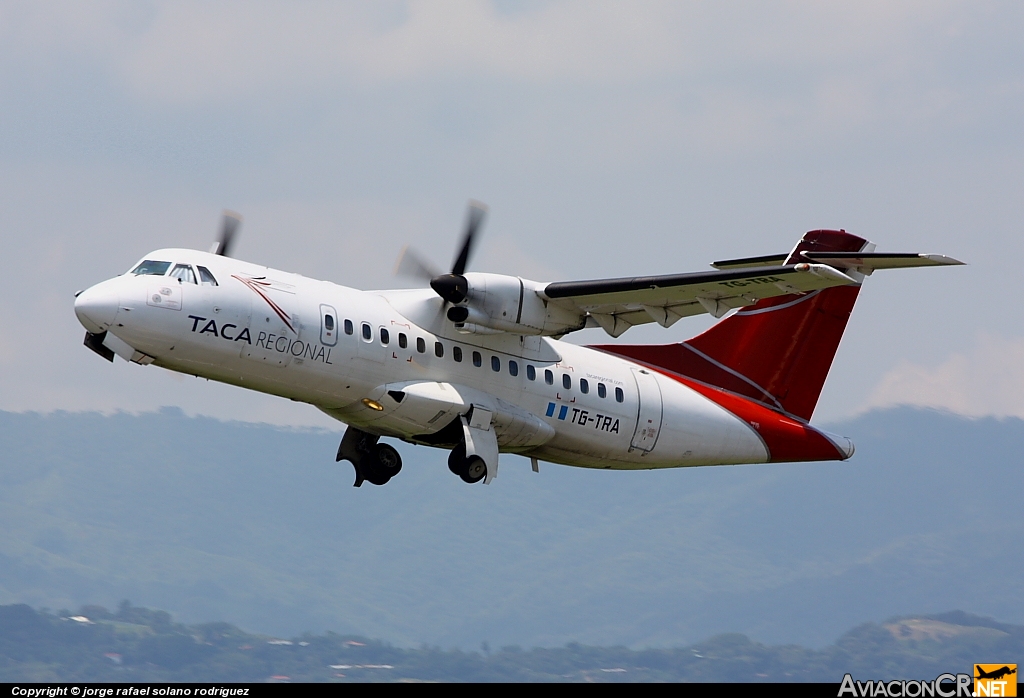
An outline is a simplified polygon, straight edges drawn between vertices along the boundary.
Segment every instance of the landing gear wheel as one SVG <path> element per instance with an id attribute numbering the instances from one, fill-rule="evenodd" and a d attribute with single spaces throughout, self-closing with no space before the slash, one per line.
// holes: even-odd
<path id="1" fill-rule="evenodd" d="M 364 462 L 365 479 L 375 485 L 384 485 L 402 469 L 401 455 L 394 448 L 387 444 L 376 444 Z"/>
<path id="2" fill-rule="evenodd" d="M 465 472 L 459 473 L 464 482 L 471 484 L 478 482 L 486 477 L 486 465 L 482 459 L 476 456 L 473 456 L 465 461 Z"/>
<path id="3" fill-rule="evenodd" d="M 454 474 L 463 477 L 467 466 L 466 459 L 465 444 L 458 444 L 450 453 L 448 459 L 448 466 L 450 471 Z"/>
<path id="4" fill-rule="evenodd" d="M 459 476 L 464 482 L 472 484 L 481 481 L 486 475 L 486 465 L 482 459 L 477 456 L 466 458 L 466 449 L 465 444 L 460 444 L 451 451 L 448 460 L 448 466 L 451 472 Z"/>

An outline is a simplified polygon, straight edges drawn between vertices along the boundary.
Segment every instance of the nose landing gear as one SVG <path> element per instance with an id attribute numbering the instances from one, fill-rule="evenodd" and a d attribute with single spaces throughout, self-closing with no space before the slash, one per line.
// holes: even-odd
<path id="1" fill-rule="evenodd" d="M 353 463 L 356 477 L 354 487 L 360 487 L 365 480 L 375 485 L 384 485 L 402 469 L 402 460 L 400 454 L 391 445 L 378 443 L 380 437 L 349 427 L 346 431 L 338 450 L 336 461 L 346 459 Z"/>

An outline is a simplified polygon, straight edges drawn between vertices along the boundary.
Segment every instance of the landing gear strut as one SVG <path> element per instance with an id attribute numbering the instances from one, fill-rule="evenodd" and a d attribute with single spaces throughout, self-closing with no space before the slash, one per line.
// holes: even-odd
<path id="1" fill-rule="evenodd" d="M 457 446 L 450 454 L 448 460 L 448 465 L 451 472 L 459 476 L 464 482 L 472 484 L 481 481 L 486 475 L 486 465 L 482 458 L 478 456 L 471 456 L 467 458 L 466 453 L 466 445 L 463 443 Z"/>
<path id="2" fill-rule="evenodd" d="M 384 485 L 402 469 L 401 455 L 391 445 L 378 443 L 379 437 L 349 426 L 346 431 L 338 450 L 336 461 L 346 459 L 353 463 L 355 471 L 354 487 L 360 487 L 365 480 L 375 485 Z"/>

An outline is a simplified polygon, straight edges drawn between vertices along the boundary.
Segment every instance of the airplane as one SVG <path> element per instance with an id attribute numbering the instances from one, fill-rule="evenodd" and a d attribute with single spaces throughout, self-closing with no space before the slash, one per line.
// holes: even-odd
<path id="1" fill-rule="evenodd" d="M 776 462 L 848 460 L 855 452 L 852 440 L 814 428 L 809 422 L 863 281 L 874 270 L 963 264 L 943 255 L 875 252 L 875 244 L 843 230 L 810 230 L 788 253 L 713 262 L 712 270 L 666 275 L 542 283 L 519 277 L 466 270 L 486 213 L 486 207 L 471 201 L 461 245 L 449 273 L 438 272 L 407 248 L 397 270 L 430 281 L 425 288 L 363 291 L 230 257 L 241 218 L 225 211 L 218 238 L 209 252 L 173 248 L 151 251 L 123 274 L 76 293 L 74 311 L 86 331 L 84 345 L 104 358 L 160 367 L 308 403 L 347 425 L 335 458 L 354 465 L 355 484 L 384 485 L 402 469 L 402 457 L 381 437 L 449 450 L 448 469 L 467 483 L 493 481 L 501 453 L 528 457 L 535 472 L 541 461 L 580 467 L 626 470 Z M 612 338 L 639 324 L 656 323 L 667 328 L 684 317 L 708 313 L 720 321 L 688 341 L 659 345 L 599 344 L 585 347 L 561 340 L 565 335 L 586 328 L 601 328 Z"/>
<path id="2" fill-rule="evenodd" d="M 1009 666 L 1004 666 L 991 672 L 987 672 L 981 669 L 980 665 L 975 665 L 976 671 L 975 679 L 993 679 L 998 680 L 1016 673 L 1016 669 L 1015 667 L 1011 669 Z"/>

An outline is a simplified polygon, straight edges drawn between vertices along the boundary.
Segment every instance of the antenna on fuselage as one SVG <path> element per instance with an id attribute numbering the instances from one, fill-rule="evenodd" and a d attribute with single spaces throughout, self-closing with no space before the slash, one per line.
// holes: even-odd
<path id="1" fill-rule="evenodd" d="M 236 212 L 225 210 L 222 215 L 222 222 L 219 237 L 213 244 L 210 249 L 211 253 L 229 257 L 232 249 L 235 236 L 242 221 L 242 216 Z"/>

